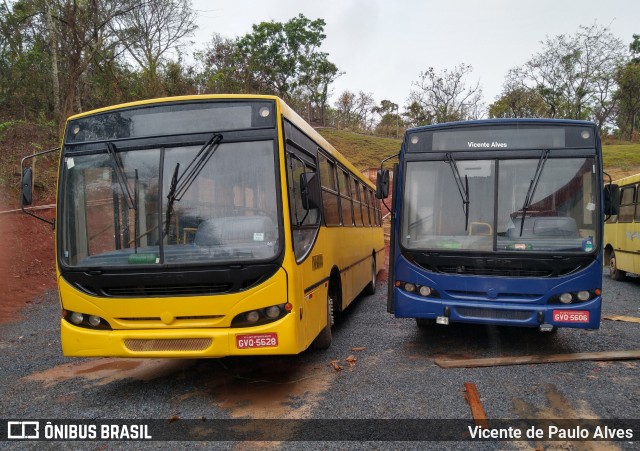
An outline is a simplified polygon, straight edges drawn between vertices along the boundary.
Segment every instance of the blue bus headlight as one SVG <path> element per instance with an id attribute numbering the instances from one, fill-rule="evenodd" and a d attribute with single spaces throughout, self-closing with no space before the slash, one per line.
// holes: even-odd
<path id="1" fill-rule="evenodd" d="M 589 300 L 590 296 L 591 296 L 589 292 L 590 291 L 582 290 L 584 291 L 579 291 L 576 296 L 580 301 L 585 301 Z"/>
<path id="2" fill-rule="evenodd" d="M 583 302 L 588 301 L 593 299 L 601 294 L 601 289 L 598 288 L 593 290 L 582 290 L 575 292 L 566 292 L 561 294 L 555 295 L 550 297 L 548 303 L 552 304 L 556 304 L 560 303 L 565 304 L 569 304 L 577 302 Z"/>
<path id="3" fill-rule="evenodd" d="M 559 296 L 560 302 L 561 302 L 565 304 L 569 304 L 572 302 L 573 298 L 573 296 L 569 293 L 564 293 Z"/>
<path id="4" fill-rule="evenodd" d="M 434 288 L 424 285 L 415 284 L 410 282 L 396 281 L 394 285 L 404 291 L 411 293 L 417 293 L 424 297 L 438 298 L 439 296 L 437 292 Z"/>

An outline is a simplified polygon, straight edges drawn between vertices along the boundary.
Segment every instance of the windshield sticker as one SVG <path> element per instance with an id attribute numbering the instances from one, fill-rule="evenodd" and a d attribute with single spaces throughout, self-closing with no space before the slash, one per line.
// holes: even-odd
<path id="1" fill-rule="evenodd" d="M 68 169 L 72 169 L 75 165 L 74 159 L 72 158 L 68 158 L 67 161 L 67 167 Z"/>
<path id="2" fill-rule="evenodd" d="M 264 241 L 264 233 L 254 233 L 253 236 L 253 240 L 256 241 L 260 241 L 260 242 Z"/>

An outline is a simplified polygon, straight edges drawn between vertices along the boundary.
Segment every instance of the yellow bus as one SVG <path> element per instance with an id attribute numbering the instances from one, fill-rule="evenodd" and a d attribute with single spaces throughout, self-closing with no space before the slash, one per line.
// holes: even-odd
<path id="1" fill-rule="evenodd" d="M 640 173 L 613 182 L 619 189 L 620 205 L 618 214 L 610 216 L 605 223 L 604 232 L 604 251 L 605 265 L 608 261 L 610 271 L 610 277 L 614 280 L 624 280 L 627 273 L 640 274 Z"/>
<path id="2" fill-rule="evenodd" d="M 237 355 L 297 354 L 312 345 L 321 350 L 330 346 L 334 314 L 345 309 L 361 291 L 374 293 L 377 272 L 385 261 L 381 213 L 374 185 L 278 97 L 252 95 L 207 95 L 166 98 L 122 104 L 69 117 L 62 142 L 55 227 L 57 276 L 62 314 L 60 335 L 65 356 L 178 357 L 198 358 Z M 31 169 L 23 170 L 23 203 L 31 202 Z"/>

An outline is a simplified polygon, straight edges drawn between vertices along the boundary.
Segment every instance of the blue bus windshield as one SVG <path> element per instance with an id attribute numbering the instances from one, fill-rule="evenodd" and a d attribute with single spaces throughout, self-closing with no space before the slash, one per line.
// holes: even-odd
<path id="1" fill-rule="evenodd" d="M 552 158 L 540 174 L 537 186 L 527 208 L 523 210 L 525 199 L 538 164 L 538 159 L 525 159 L 459 160 L 457 164 L 461 177 L 468 183 L 468 213 L 464 210 L 457 192 L 456 182 L 446 161 L 407 161 L 401 223 L 400 244 L 406 249 L 431 251 L 444 250 L 499 252 L 592 252 L 596 247 L 597 206 L 595 193 L 596 183 L 594 158 Z"/>

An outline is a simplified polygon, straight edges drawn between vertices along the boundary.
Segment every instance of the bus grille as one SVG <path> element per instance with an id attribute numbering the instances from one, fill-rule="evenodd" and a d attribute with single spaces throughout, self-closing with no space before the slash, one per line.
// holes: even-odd
<path id="1" fill-rule="evenodd" d="M 549 269 L 535 269 L 531 268 L 527 269 L 521 268 L 507 268 L 480 266 L 445 265 L 437 267 L 439 271 L 444 273 L 486 276 L 511 277 L 549 277 L 553 275 L 553 271 Z"/>
<path id="2" fill-rule="evenodd" d="M 118 287 L 108 287 L 101 290 L 104 295 L 112 297 L 137 297 L 141 296 L 148 297 L 175 296 L 185 296 L 206 295 L 222 293 L 229 291 L 232 285 L 230 284 L 199 284 L 197 285 L 171 285 L 165 286 L 161 285 L 155 286 L 140 286 Z"/>
<path id="3" fill-rule="evenodd" d="M 187 339 L 125 339 L 124 343 L 127 349 L 134 352 L 167 351 L 202 351 L 208 348 L 212 343 L 212 338 L 189 338 Z"/>
<path id="4" fill-rule="evenodd" d="M 474 299 L 472 300 L 481 299 L 488 299 L 493 300 L 493 298 L 488 298 L 487 292 L 481 292 L 453 290 L 446 290 L 446 293 L 453 297 L 461 299 Z M 536 300 L 541 298 L 544 294 L 518 293 L 499 293 L 496 299 L 501 300 L 513 299 L 522 300 Z"/>
<path id="5" fill-rule="evenodd" d="M 487 309 L 483 308 L 461 307 L 456 307 L 455 310 L 460 316 L 478 318 L 494 319 L 517 320 L 526 320 L 530 318 L 533 313 L 529 311 L 511 310 Z"/>

